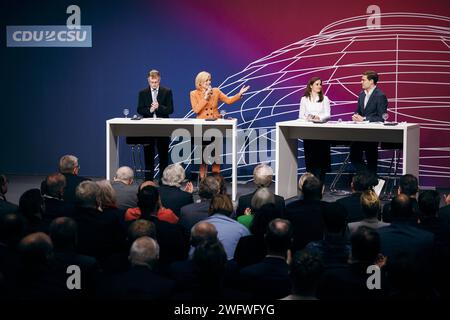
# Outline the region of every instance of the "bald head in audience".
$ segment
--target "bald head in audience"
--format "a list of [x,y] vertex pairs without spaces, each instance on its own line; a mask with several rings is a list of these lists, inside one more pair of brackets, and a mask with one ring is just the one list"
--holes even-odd
[[52,255],[53,249],[52,241],[49,236],[42,232],[36,232],[38,233],[33,233],[25,237],[19,242],[18,247],[18,251],[20,255],[21,260],[25,267],[43,266],[47,265],[48,261]]
[[131,247],[129,257],[130,262],[132,266],[143,266],[147,267],[152,270],[155,266],[159,258],[159,246],[157,242],[153,239],[149,237],[141,237],[134,241]]
[[199,244],[205,241],[217,241],[217,237],[218,233],[216,227],[210,223],[206,222],[199,222],[193,226],[191,230],[191,244],[194,248],[195,247]]
[[64,189],[66,185],[66,179],[64,175],[58,172],[59,173],[54,173],[47,176],[45,182],[45,194],[52,197],[60,199],[63,199]]

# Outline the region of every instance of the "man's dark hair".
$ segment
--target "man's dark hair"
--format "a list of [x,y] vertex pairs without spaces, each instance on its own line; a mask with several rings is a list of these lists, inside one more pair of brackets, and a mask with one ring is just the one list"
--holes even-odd
[[221,288],[227,262],[227,256],[221,241],[203,241],[195,247],[195,249],[193,257],[194,271],[198,278],[200,285],[204,288],[219,289]]
[[156,212],[159,198],[159,192],[157,188],[153,186],[147,186],[139,190],[137,197],[138,197],[138,206],[141,211],[141,219],[148,219],[148,217]]
[[67,217],[60,217],[53,220],[50,225],[50,236],[52,240],[55,250],[71,250],[75,249],[77,241],[77,225],[76,221],[71,218]]
[[215,195],[219,194],[220,190],[220,185],[218,181],[215,177],[211,176],[206,177],[200,181],[199,190],[199,197],[205,199],[212,199],[214,195]]
[[370,70],[366,71],[362,74],[366,76],[368,80],[373,80],[374,84],[378,84],[377,83],[379,79],[378,73],[374,71]]
[[347,220],[348,214],[346,208],[341,205],[337,203],[328,203],[324,208],[322,212],[322,216],[324,223],[326,231],[332,233],[344,233],[346,229],[347,225]]
[[128,228],[127,233],[127,239],[130,244],[131,244],[136,240],[141,237],[147,236],[156,240],[156,227],[154,223],[150,221],[142,219],[138,219],[132,223],[131,224]]
[[321,181],[317,178],[313,176],[312,177],[308,177],[303,184],[302,190],[304,197],[305,200],[320,200],[322,197],[322,189],[323,185]]
[[420,216],[425,216],[432,217],[437,216],[437,214],[439,210],[440,200],[440,193],[434,190],[427,190],[422,192],[421,192],[418,199],[418,203],[420,211]]
[[66,179],[64,175],[58,172],[59,173],[54,173],[47,176],[45,182],[43,193],[49,196],[58,198],[62,198],[62,196],[63,190],[66,185]]
[[411,196],[415,195],[418,191],[418,182],[417,178],[413,175],[409,174],[404,175],[400,177],[399,185],[401,193],[408,195],[406,196]]
[[287,250],[291,247],[292,237],[292,231],[291,224],[288,220],[280,219],[274,219],[269,223],[267,231],[265,235],[265,242],[268,252],[280,254],[285,254]]
[[24,192],[21,196],[19,200],[19,211],[28,219],[32,219],[41,214],[42,212],[43,199],[41,193],[39,189],[31,189]]
[[413,210],[411,201],[409,197],[405,194],[400,194],[391,200],[391,215],[392,219],[399,218],[411,218],[413,215]]
[[358,192],[362,192],[370,189],[375,185],[376,185],[378,181],[374,181],[374,179],[377,180],[375,179],[373,174],[366,170],[364,171],[360,171],[355,174],[352,179],[353,189]]
[[380,237],[377,231],[369,227],[361,226],[356,231],[351,237],[352,253],[352,259],[370,264],[374,264],[380,252]]
[[293,288],[293,293],[298,294],[313,294],[322,274],[324,271],[324,264],[320,255],[316,253],[312,253],[307,251],[297,251],[294,255],[290,268],[290,277],[292,282]]
[[40,232],[36,232],[28,235],[21,240],[18,245],[18,250],[20,259],[24,267],[28,269],[33,269],[36,267],[42,267],[48,265],[48,263],[53,251],[53,246],[50,237],[44,233]]
[[7,245],[14,246],[20,239],[24,230],[24,222],[21,216],[17,213],[9,213],[0,215],[0,242],[1,242]]

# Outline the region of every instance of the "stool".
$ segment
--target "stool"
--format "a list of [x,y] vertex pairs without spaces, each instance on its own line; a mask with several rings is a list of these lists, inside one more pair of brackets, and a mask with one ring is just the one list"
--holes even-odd
[[[348,153],[344,160],[342,164],[339,168],[336,175],[333,180],[330,186],[330,190],[331,194],[336,195],[348,195],[352,193],[349,191],[344,190],[336,189],[336,186],[347,167],[350,161],[350,152],[348,152]],[[332,141],[331,144],[333,147],[337,147],[348,146],[349,144],[344,142],[336,141]]]
[[397,180],[400,178],[398,174],[398,166],[400,162],[401,151],[403,146],[401,143],[381,143],[381,149],[386,150],[392,150],[392,155],[391,160],[389,164],[389,169],[385,178],[386,180],[386,184],[380,196],[380,200],[391,200],[394,195],[395,197],[395,192],[394,190],[397,186]]

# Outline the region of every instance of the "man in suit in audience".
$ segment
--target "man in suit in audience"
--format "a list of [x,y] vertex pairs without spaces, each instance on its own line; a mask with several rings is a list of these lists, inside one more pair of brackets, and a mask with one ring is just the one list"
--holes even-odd
[[205,219],[209,216],[209,209],[211,200],[213,196],[218,194],[220,190],[220,185],[218,181],[212,176],[208,176],[201,180],[199,187],[199,192],[200,202],[193,203],[183,206],[180,211],[180,218],[179,223],[183,228],[185,234],[189,235],[193,226],[198,222]]
[[110,279],[110,284],[106,284],[106,287],[111,287],[106,290],[113,298],[126,299],[135,299],[154,300],[169,299],[175,287],[175,282],[162,276],[155,271],[159,258],[159,246],[156,240],[149,237],[141,237],[134,241],[130,250],[129,256],[131,267],[127,272],[115,275]]
[[[59,171],[65,176],[66,180],[66,185],[64,191],[64,201],[74,204],[76,200],[75,193],[76,188],[80,183],[89,179],[79,176],[80,166],[78,160],[78,158],[72,155],[65,155],[60,158],[59,165]],[[45,188],[44,190],[43,190],[45,195]]]
[[60,217],[69,217],[73,215],[74,205],[73,203],[67,203],[64,199],[64,190],[66,186],[66,179],[64,175],[60,173],[54,173],[47,176],[44,182],[44,187],[42,192],[44,201],[43,220],[46,225],[50,225],[53,219]]
[[293,201],[286,206],[286,211],[285,216],[292,224],[293,231],[294,235],[293,248],[294,251],[303,249],[309,242],[323,239],[324,225],[322,215],[323,210],[329,205],[327,202],[321,201],[323,192],[323,186],[321,181],[313,176],[308,178],[304,181],[302,190],[303,194],[303,199]]
[[[253,181],[257,189],[264,187],[268,188],[271,185],[273,177],[273,171],[271,167],[265,164],[259,164],[254,168],[253,175]],[[238,201],[238,206],[236,212],[237,217],[243,215],[246,209],[251,207],[251,201],[256,191],[256,189],[254,192],[241,196]],[[275,209],[279,215],[279,216],[283,216],[285,211],[285,202],[283,197],[275,195]]]
[[360,171],[355,174],[352,179],[351,186],[352,194],[337,200],[336,202],[345,207],[348,213],[348,223],[350,223],[362,220],[365,216],[362,211],[360,199],[362,193],[367,190],[371,189],[377,182],[373,174],[367,171]]
[[[359,122],[367,121],[372,122],[383,122],[384,120],[382,114],[387,113],[388,101],[385,94],[377,87],[377,84],[379,77],[377,73],[373,71],[367,71],[362,74],[361,83],[363,91],[359,94],[358,101],[358,107],[355,113],[352,117],[352,121]],[[353,142],[350,149],[350,158],[353,165],[357,171],[365,170],[366,166],[363,160],[363,153],[365,152],[367,163],[367,169],[375,174],[377,173],[378,150],[378,142]]]
[[4,174],[0,174],[0,215],[4,214],[13,213],[18,211],[18,206],[7,201],[5,196],[8,190],[8,180]]
[[126,166],[122,166],[116,171],[116,175],[111,185],[116,192],[117,201],[117,205],[119,209],[125,209],[137,207],[137,200],[138,184],[135,183],[134,178],[134,173],[131,168]]
[[410,197],[404,194],[400,194],[391,201],[391,209],[392,221],[390,226],[384,227],[377,230],[380,235],[381,243],[381,253],[387,257],[387,266],[394,282],[399,282],[410,287],[415,287],[415,289],[424,292],[431,286],[431,272],[434,235],[430,232],[417,228],[417,222],[413,212]]
[[270,222],[265,237],[265,242],[267,249],[267,255],[262,261],[256,264],[245,267],[240,272],[240,277],[242,289],[250,291],[256,299],[280,299],[288,295],[291,291],[291,287],[289,275],[289,266],[286,261],[291,244],[292,238],[292,229],[289,221],[281,219],[276,219]]
[[[418,179],[414,176],[410,174],[406,174],[401,176],[399,182],[399,186],[396,194],[403,194],[407,195],[410,199],[410,201],[415,219],[417,220],[419,216],[419,208],[417,200],[418,186]],[[391,222],[392,219],[391,214],[391,203],[387,203],[383,206],[382,219],[385,222]]]

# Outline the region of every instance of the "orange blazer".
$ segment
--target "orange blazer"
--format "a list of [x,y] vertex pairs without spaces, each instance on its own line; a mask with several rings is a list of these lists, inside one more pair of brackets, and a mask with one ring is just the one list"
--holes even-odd
[[204,100],[204,94],[201,90],[197,89],[190,92],[190,98],[192,109],[197,115],[197,119],[204,119],[211,118],[215,119],[220,118],[218,107],[219,100],[227,104],[231,104],[239,100],[242,96],[238,93],[232,97],[228,97],[217,88],[212,89],[213,92],[209,100]]

